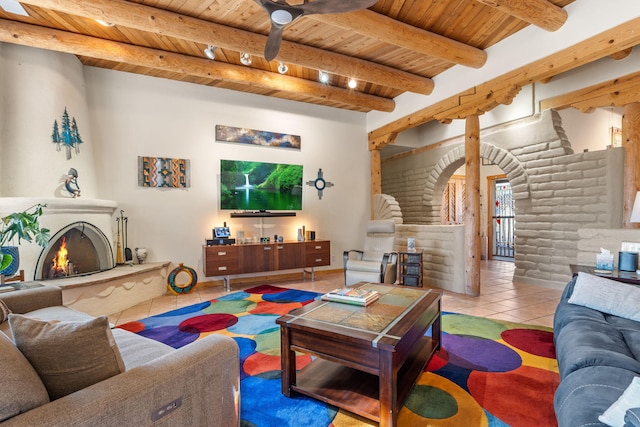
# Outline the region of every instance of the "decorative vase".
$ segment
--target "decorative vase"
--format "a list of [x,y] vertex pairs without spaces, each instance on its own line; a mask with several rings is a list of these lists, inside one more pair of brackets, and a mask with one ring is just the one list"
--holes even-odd
[[0,274],[5,276],[10,277],[16,274],[19,268],[20,263],[19,250],[18,246],[1,246],[0,251],[1,253],[10,255],[12,258],[11,262],[4,270],[0,270]]
[[299,242],[304,241],[303,231],[300,227],[298,230],[298,234],[297,239]]
[[143,264],[146,259],[148,255],[148,252],[146,248],[135,248],[136,257],[137,257],[139,264]]

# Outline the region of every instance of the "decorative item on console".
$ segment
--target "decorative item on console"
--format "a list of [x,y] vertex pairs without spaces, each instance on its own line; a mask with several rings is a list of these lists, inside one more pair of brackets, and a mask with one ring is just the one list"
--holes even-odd
[[605,273],[613,271],[613,255],[608,249],[601,248],[601,253],[596,255],[596,272]]
[[148,251],[146,248],[140,247],[136,247],[138,248],[135,248],[136,257],[138,261],[139,264],[143,264],[145,261],[148,255]]
[[206,241],[207,246],[220,245],[231,245],[236,243],[236,239],[230,238],[231,232],[225,221],[222,227],[216,227],[212,230],[213,232],[213,239]]

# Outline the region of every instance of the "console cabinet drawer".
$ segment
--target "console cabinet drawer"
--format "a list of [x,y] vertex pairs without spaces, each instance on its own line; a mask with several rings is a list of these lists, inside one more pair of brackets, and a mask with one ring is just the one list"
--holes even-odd
[[304,242],[305,246],[305,267],[309,267],[324,266],[331,264],[331,258],[330,241],[310,241],[308,242]]
[[222,276],[226,275],[237,274],[240,272],[239,263],[239,248],[235,246],[204,246],[205,274],[207,276]]

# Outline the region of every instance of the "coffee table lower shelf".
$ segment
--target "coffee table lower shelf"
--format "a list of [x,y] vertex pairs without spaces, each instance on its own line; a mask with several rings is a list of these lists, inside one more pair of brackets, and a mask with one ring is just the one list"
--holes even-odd
[[[304,368],[296,373],[296,384],[291,384],[291,390],[300,393],[374,421],[380,422],[380,403],[379,398],[380,384],[378,375],[369,373],[320,358],[316,359]],[[436,351],[438,343],[426,335],[415,348],[414,352],[403,365],[397,376],[397,406],[401,407],[427,362]]]

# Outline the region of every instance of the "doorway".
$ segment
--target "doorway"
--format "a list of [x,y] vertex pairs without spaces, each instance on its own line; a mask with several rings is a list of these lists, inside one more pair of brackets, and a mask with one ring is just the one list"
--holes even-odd
[[515,234],[516,230],[515,215],[515,204],[511,186],[509,181],[505,175],[487,176],[488,184],[488,216],[488,226],[487,226],[489,241],[488,259],[502,260],[507,261],[514,261],[515,257]]

